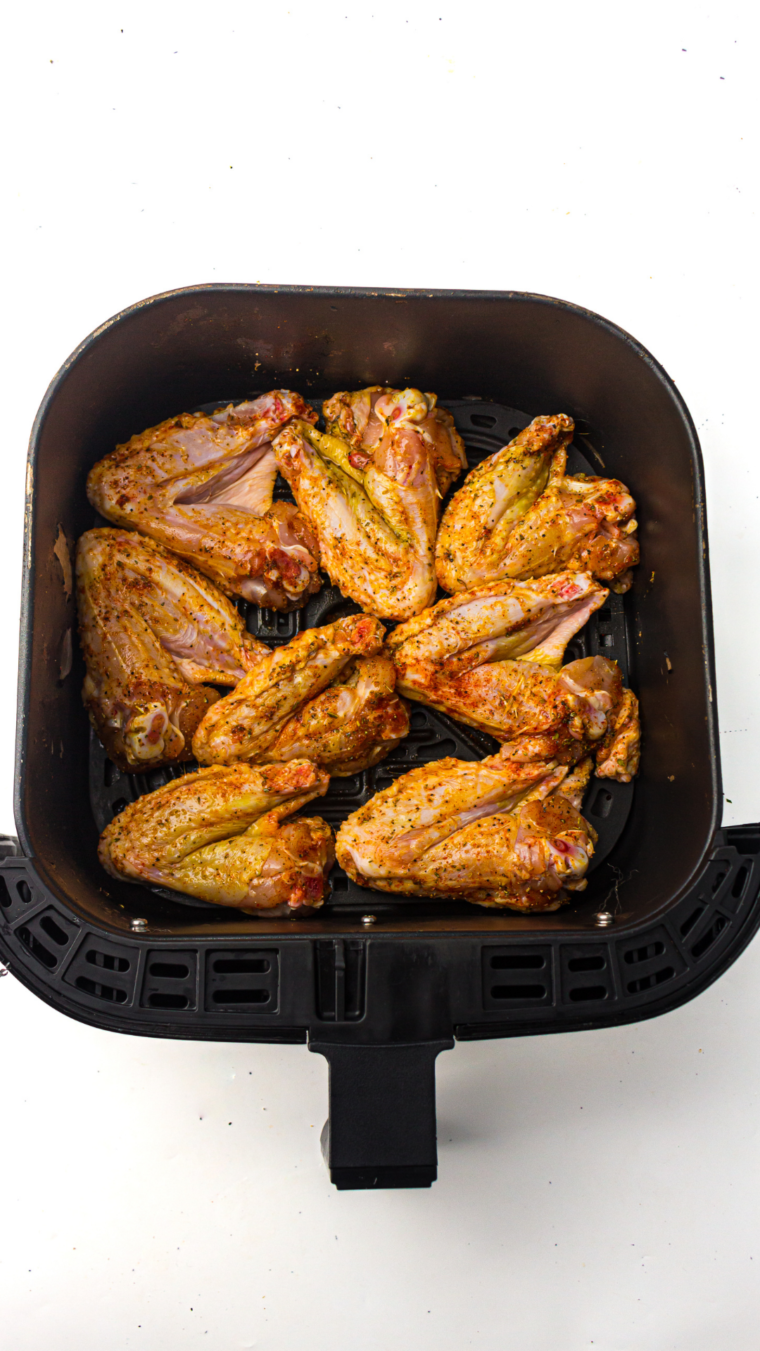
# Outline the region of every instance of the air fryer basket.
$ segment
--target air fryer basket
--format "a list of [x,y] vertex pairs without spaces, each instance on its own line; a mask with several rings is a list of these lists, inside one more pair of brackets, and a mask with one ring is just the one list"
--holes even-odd
[[[20,843],[0,845],[0,953],[17,976],[54,1006],[87,1022],[135,1034],[230,1040],[306,1041],[330,1062],[330,1120],[323,1144],[334,1181],[341,1187],[428,1185],[436,1175],[434,1059],[452,1040],[599,1026],[651,1016],[692,997],[732,962],[758,926],[760,826],[719,830],[720,786],[701,456],[691,419],[672,383],[646,350],[609,322],[564,302],[525,294],[381,292],[209,285],[158,296],[117,315],[83,343],[56,376],[39,411],[30,445],[20,663],[16,817]],[[119,776],[91,737],[80,697],[82,663],[72,639],[76,618],[64,551],[94,522],[83,487],[91,464],[129,435],[175,412],[277,386],[294,387],[316,402],[329,392],[378,382],[433,390],[450,405],[474,463],[538,413],[565,410],[576,419],[575,465],[623,478],[637,499],[643,557],[631,593],[610,599],[578,641],[617,659],[640,696],[644,737],[641,774],[633,788],[594,781],[585,807],[600,832],[600,848],[587,891],[558,913],[530,917],[450,903],[400,900],[358,888],[336,871],[329,905],[308,919],[256,918],[111,880],[96,863],[97,832],[122,802],[157,785],[150,776]],[[416,705],[409,743],[368,775],[335,781],[321,811],[333,824],[398,772],[444,753],[476,758],[492,749],[489,739]],[[283,642],[303,624],[324,622],[350,605],[329,587],[301,615],[281,616],[251,608],[248,625],[268,642]]]

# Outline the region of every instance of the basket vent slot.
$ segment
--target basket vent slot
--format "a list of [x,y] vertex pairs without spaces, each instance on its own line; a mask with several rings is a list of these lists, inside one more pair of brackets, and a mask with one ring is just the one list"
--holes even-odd
[[738,871],[731,890],[731,895],[736,901],[742,896],[746,886],[751,866],[749,862],[745,862]]
[[40,919],[40,927],[53,942],[60,946],[67,946],[68,938],[66,931],[61,926],[52,913],[47,912]]
[[272,1013],[277,1011],[278,998],[279,964],[278,950],[233,950],[206,953],[205,1006],[209,1011],[240,1010],[248,1008],[256,1012]]
[[116,1004],[124,1004],[131,1001],[134,991],[137,968],[137,950],[129,945],[121,946],[95,935],[88,935],[74,956],[63,977],[65,982],[94,998]]
[[85,953],[85,960],[91,965],[99,967],[107,971],[122,972],[129,970],[131,960],[121,954],[90,949]]
[[247,627],[253,635],[271,645],[279,646],[292,640],[301,631],[301,616],[300,611],[285,613],[270,609],[260,609],[252,605],[248,610],[247,619]]
[[529,951],[518,947],[495,947],[489,946],[482,949],[483,1002],[485,1009],[542,1007],[551,1005],[553,998],[553,984],[551,958],[551,949],[547,946],[534,946]]
[[547,993],[547,987],[543,984],[525,984],[495,985],[491,987],[490,994],[492,999],[499,1001],[510,1001],[519,1000],[528,1001],[544,999]]
[[523,970],[527,969],[534,970],[546,967],[546,957],[540,953],[517,953],[503,956],[497,955],[491,958],[491,968],[495,970]]
[[42,903],[43,897],[38,890],[32,888],[21,870],[9,870],[0,878],[0,917],[11,923],[26,915],[32,905]]
[[52,909],[48,909],[34,916],[16,931],[19,940],[30,954],[50,972],[57,969],[79,931],[77,927]]
[[648,944],[648,945],[629,950],[625,952],[625,961],[629,964],[636,964],[651,961],[651,959],[662,955],[665,951],[665,944],[660,939]]
[[602,1000],[607,998],[609,993],[607,987],[603,985],[596,985],[594,986],[579,986],[569,991],[569,998],[571,1002],[596,1001]]
[[49,969],[54,969],[58,962],[56,955],[26,926],[22,926],[17,931],[19,939],[31,954],[43,965]]
[[269,958],[251,957],[242,958],[217,959],[214,964],[214,969],[217,973],[236,975],[253,973],[260,974],[267,974],[271,969],[271,962]]
[[[470,419],[471,425],[481,428],[489,429],[495,426],[497,420],[494,415],[475,413],[470,413]],[[518,433],[515,430],[515,435]]]
[[213,1004],[218,1005],[231,1005],[240,1004],[251,1005],[269,1003],[270,995],[266,989],[246,989],[234,989],[223,991],[216,990],[212,996]]
[[140,1006],[160,1010],[174,1010],[195,1009],[197,1005],[197,980],[198,956],[196,950],[150,950],[146,957],[140,1000]]
[[122,988],[95,981],[85,976],[79,976],[74,983],[77,988],[97,998],[118,1004],[127,1003],[128,993]]
[[560,950],[561,977],[563,1002],[574,1004],[599,1001],[614,998],[615,994],[613,976],[607,945],[595,944],[574,944]]
[[755,873],[755,860],[746,857],[738,861],[730,878],[730,889],[726,888],[727,893],[722,898],[722,905],[733,913],[737,912],[754,889],[753,885]]
[[714,919],[712,924],[691,947],[691,954],[696,959],[700,959],[713,945],[723,930],[727,927],[730,922],[723,914],[717,914]]
[[676,973],[672,966],[665,966],[654,972],[629,982],[626,987],[628,992],[632,994],[640,993],[673,978]]
[[606,962],[605,957],[601,954],[595,954],[590,956],[570,958],[567,963],[569,972],[581,972],[596,971],[604,969]]
[[625,992],[630,995],[638,995],[668,982],[683,973],[687,969],[684,960],[665,928],[660,928],[651,935],[646,943],[619,944],[617,949],[622,962]]

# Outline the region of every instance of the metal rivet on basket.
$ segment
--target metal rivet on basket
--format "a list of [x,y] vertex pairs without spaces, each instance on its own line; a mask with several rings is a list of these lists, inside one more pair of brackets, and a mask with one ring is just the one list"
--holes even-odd
[[612,913],[607,911],[603,911],[596,914],[595,918],[595,922],[598,927],[607,927],[613,924],[614,920]]
[[131,921],[131,929],[134,931],[143,931],[147,929],[147,920],[144,918],[133,918]]
[[372,914],[366,914],[362,916],[362,924],[369,926],[375,923],[377,917]]

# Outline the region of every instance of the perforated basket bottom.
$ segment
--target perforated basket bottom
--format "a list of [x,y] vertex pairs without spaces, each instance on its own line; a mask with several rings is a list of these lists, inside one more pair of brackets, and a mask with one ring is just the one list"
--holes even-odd
[[[412,706],[410,735],[381,764],[348,778],[332,778],[327,795],[307,807],[307,813],[321,815],[335,830],[351,813],[402,774],[419,765],[451,755],[464,760],[477,760],[498,750],[498,743],[487,735],[463,725],[441,713],[418,704]],[[198,767],[193,763],[141,774],[124,774],[110,761],[95,734],[91,730],[89,766],[91,808],[99,832],[131,801]],[[303,609],[286,614],[238,602],[250,632],[272,647],[289,642],[301,629],[323,625],[360,609],[326,581],[322,589]],[[470,469],[512,439],[531,419],[530,415],[496,404],[470,400],[446,403],[464,440]],[[611,593],[607,601],[569,645],[565,661],[598,654],[616,660],[628,685],[631,665],[625,598]],[[610,854],[621,835],[632,807],[634,785],[592,779],[582,810],[600,836],[588,873],[592,873]],[[331,874],[331,891],[325,909],[341,910],[391,909],[421,902],[419,897],[391,896],[356,886],[336,864]],[[237,917],[237,912],[157,887],[157,893],[176,903],[216,912],[220,916]],[[568,455],[568,473],[599,473],[574,443]],[[292,500],[287,485],[278,479],[275,497]],[[219,401],[203,406],[203,411],[219,408]],[[312,401],[319,412],[320,402]]]

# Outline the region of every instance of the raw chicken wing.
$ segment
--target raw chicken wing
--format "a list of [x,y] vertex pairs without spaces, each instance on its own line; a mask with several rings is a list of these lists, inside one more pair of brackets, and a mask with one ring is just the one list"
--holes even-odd
[[[566,476],[567,447],[575,425],[565,414],[550,418],[537,418],[513,442],[474,470],[451,502],[442,521],[436,550],[438,578],[446,590],[457,591],[500,578],[525,579],[541,577],[562,570],[589,572],[620,594],[630,588],[633,567],[639,560],[634,498],[620,481],[581,474]],[[548,478],[546,453],[553,450]]]
[[440,495],[444,496],[450,486],[466,467],[466,456],[463,441],[455,427],[453,416],[446,410],[437,406],[437,395],[412,389],[401,391],[389,387],[374,386],[355,392],[339,392],[323,404],[323,411],[328,433],[341,438],[351,446],[349,461],[356,469],[365,469],[372,459],[379,444],[392,430],[397,429],[402,437],[421,436],[431,451]]
[[99,861],[112,876],[165,887],[211,902],[252,912],[321,907],[325,895],[327,875],[334,859],[332,831],[320,817],[284,820],[314,798],[325,794],[330,778],[307,761],[256,768],[245,765],[206,768],[176,780],[128,805],[104,830],[99,845]]
[[559,669],[567,642],[608,596],[589,574],[566,572],[530,582],[502,581],[448,598],[395,630],[387,642],[397,667],[399,692],[491,734],[499,741],[513,743],[519,738],[542,738],[543,754],[571,764],[596,749],[598,775],[628,781],[637,772],[639,740],[638,705],[633,693],[624,690],[618,666],[602,657],[584,658]]
[[273,651],[236,685],[235,690],[213,706],[196,731],[192,750],[201,763],[228,763],[243,759],[259,763],[304,757],[312,759],[334,774],[350,774],[381,760],[408,731],[408,714],[395,693],[395,672],[391,660],[379,656],[385,630],[375,617],[355,614],[324,626],[304,631],[286,645]]
[[260,762],[274,762],[307,756],[334,776],[348,776],[375,765],[386,757],[409,732],[409,717],[406,704],[395,694],[396,673],[393,661],[386,656],[378,655],[352,660],[324,692],[308,702],[286,722],[275,742],[258,758]]
[[208,579],[155,542],[128,530],[94,529],[79,538],[76,569],[80,637],[87,670],[82,695],[93,725],[110,757],[122,770],[139,771],[190,758],[192,734],[206,711],[219,695],[203,683],[234,686],[270,650],[247,634],[240,613]]
[[110,521],[140,530],[196,565],[230,595],[237,595],[263,606],[286,610],[302,604],[319,586],[317,544],[304,519],[292,504],[272,502],[276,468],[270,440],[294,416],[308,425],[317,416],[299,395],[282,389],[235,406],[229,405],[210,416],[199,413],[178,415],[136,436],[93,466],[86,486],[91,503]]
[[499,754],[475,763],[446,758],[408,772],[350,816],[341,827],[336,840],[336,860],[357,883],[384,891],[466,901],[524,911],[551,911],[563,904],[565,890],[582,890],[596,835],[578,811],[592,765],[588,760],[569,775],[566,768],[551,762],[517,763],[508,759],[505,747]]
[[336,395],[324,407],[333,429],[349,428],[351,441],[333,433],[321,433],[305,422],[292,422],[273,442],[278,468],[290,484],[300,508],[318,539],[322,562],[332,581],[366,610],[383,618],[407,619],[432,602],[436,589],[434,550],[441,494],[460,470],[464,458],[460,440],[448,423],[433,418],[434,435],[430,428],[434,398],[409,390],[383,392],[372,402],[376,391],[369,391],[367,422],[363,423],[351,401],[362,396]]
[[624,484],[617,480],[584,475],[564,476],[564,451],[554,459],[547,488],[528,510],[511,533],[499,567],[500,576],[518,579],[542,577],[560,568],[589,572],[620,595],[632,585],[632,568],[639,562],[639,544],[636,536],[635,501]]
[[444,512],[436,546],[436,566],[439,583],[450,592],[465,590],[504,576],[501,566],[508,539],[520,519],[546,488],[553,456],[571,441],[574,428],[573,420],[564,414],[536,418],[507,445],[486,459],[470,472]]

